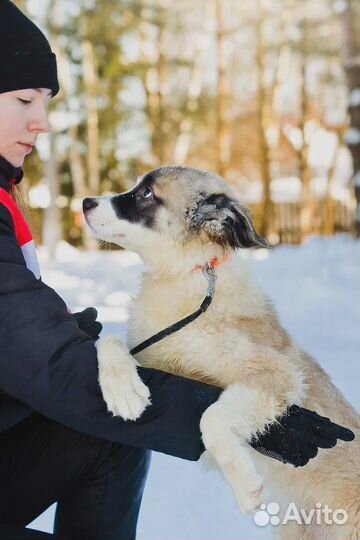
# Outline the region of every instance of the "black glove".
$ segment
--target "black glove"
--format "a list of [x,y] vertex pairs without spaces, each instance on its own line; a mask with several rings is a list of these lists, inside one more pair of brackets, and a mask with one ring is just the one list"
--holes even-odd
[[99,337],[102,330],[102,324],[96,320],[98,314],[96,308],[90,307],[82,311],[83,312],[78,312],[73,314],[77,322],[79,329],[86,333],[91,338],[96,341]]
[[331,422],[329,418],[321,416],[315,412],[295,405],[291,405],[288,409],[286,414],[273,423],[269,425],[265,431],[257,436],[253,436],[249,442],[252,447],[261,453],[285,463],[290,463],[296,467],[300,467],[306,465],[310,459],[316,456],[318,452],[318,448],[331,448],[336,446],[338,438],[344,441],[352,441],[355,437],[354,433],[350,430],[335,423]]

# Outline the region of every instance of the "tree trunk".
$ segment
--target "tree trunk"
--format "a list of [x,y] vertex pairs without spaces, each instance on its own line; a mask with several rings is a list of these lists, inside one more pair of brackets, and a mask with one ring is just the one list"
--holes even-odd
[[[48,134],[49,146],[49,156],[46,164],[45,177],[49,192],[50,198],[49,206],[45,210],[43,224],[43,235],[42,233],[43,242],[48,251],[50,257],[54,259],[56,252],[56,246],[62,238],[62,230],[60,210],[56,203],[60,192],[59,185],[59,180],[57,172],[56,137],[55,128]],[[49,5],[45,22],[49,32],[50,41],[55,38],[54,31],[54,22],[56,19],[56,0],[51,0]]]
[[307,74],[308,42],[308,36],[307,32],[306,21],[303,20],[300,26],[302,26],[302,48],[300,54],[300,76],[301,84],[300,107],[300,119],[299,126],[302,136],[302,143],[301,147],[298,151],[298,162],[299,174],[302,185],[302,189],[301,226],[301,230],[302,240],[311,233],[312,215],[312,205],[310,187],[310,173],[308,165],[308,154],[309,148],[306,136],[306,125],[308,110]]
[[149,125],[151,136],[151,148],[154,159],[154,165],[159,166],[164,163],[166,154],[166,140],[164,131],[165,115],[165,106],[164,99],[166,72],[166,58],[165,43],[167,8],[167,2],[164,0],[161,3],[159,15],[157,22],[156,53],[156,61],[149,52],[147,26],[144,22],[139,24],[140,44],[144,62],[150,65],[144,77],[143,83],[147,101],[147,114],[149,121]]
[[98,195],[100,190],[100,174],[99,151],[99,131],[98,127],[99,121],[97,103],[97,88],[98,84],[93,45],[89,40],[82,41],[83,63],[83,71],[85,91],[85,101],[87,124],[87,141],[88,145],[87,158],[87,170],[89,182],[89,190],[92,195]]
[[332,187],[334,180],[334,176],[336,165],[341,147],[343,143],[342,139],[338,139],[337,146],[334,152],[333,159],[328,171],[327,176],[327,185],[325,201],[325,216],[323,228],[323,234],[326,236],[331,236],[335,233],[334,212],[334,200],[332,194]]
[[346,141],[352,156],[354,169],[354,183],[356,202],[355,231],[356,236],[360,238],[360,40],[356,35],[356,18],[360,16],[360,11],[354,0],[347,0],[345,9],[343,13],[343,43],[344,63],[349,93],[349,104],[350,126],[346,136]]
[[56,247],[62,237],[60,211],[57,205],[57,199],[59,195],[59,188],[57,174],[57,164],[56,153],[55,136],[54,132],[50,132],[49,137],[49,157],[46,166],[46,180],[50,196],[49,206],[45,208],[43,224],[43,242],[52,260],[55,256],[56,252]]
[[259,158],[260,170],[263,188],[261,220],[259,229],[262,236],[267,237],[270,231],[271,225],[271,212],[272,210],[270,184],[271,184],[270,159],[270,150],[266,132],[268,119],[266,96],[266,89],[264,80],[265,64],[265,50],[263,42],[262,28],[263,14],[261,0],[257,0],[257,10],[258,16],[256,24],[257,44],[256,65],[257,63],[257,111],[259,139]]
[[215,0],[216,36],[217,77],[216,120],[217,118],[216,129],[217,168],[218,175],[226,177],[230,156],[230,138],[228,112],[229,92],[228,81],[226,71],[227,64],[226,57],[223,0]]
[[[86,186],[83,162],[79,150],[78,127],[77,125],[69,125],[68,132],[70,143],[69,160],[71,175],[73,183],[74,194],[75,198],[82,200],[88,195],[88,192]],[[97,241],[90,231],[83,218],[81,227],[83,244],[86,249],[97,249],[98,245]]]
[[[80,151],[80,143],[78,135],[78,124],[73,123],[73,118],[67,130],[69,139],[69,163],[74,194],[75,198],[82,199],[88,195],[88,190],[86,183],[84,165]],[[72,98],[71,77],[69,61],[59,43],[56,38],[51,41],[57,56],[58,66],[58,71],[60,84],[64,95],[64,101],[68,108],[68,113],[73,117],[77,117],[77,121],[80,122],[78,115],[78,111],[71,105],[73,102]],[[88,249],[96,249],[98,244],[96,240],[85,225],[82,229],[84,247]]]
[[179,164],[185,164],[189,151],[191,142],[193,123],[192,114],[198,109],[199,101],[203,85],[205,72],[204,68],[205,62],[204,55],[209,39],[209,32],[208,28],[213,16],[212,11],[212,5],[205,0],[204,29],[198,32],[197,41],[194,48],[194,58],[191,70],[186,106],[183,119],[180,124],[180,132],[177,138],[174,151],[174,163]]
[[165,118],[164,111],[164,103],[165,71],[165,66],[166,60],[164,48],[165,50],[165,35],[166,13],[164,8],[160,15],[159,30],[157,40],[158,60],[156,66],[157,82],[157,86],[155,94],[156,98],[156,126],[153,139],[154,143],[154,152],[158,159],[160,165],[164,165],[165,155],[165,143],[164,122]]

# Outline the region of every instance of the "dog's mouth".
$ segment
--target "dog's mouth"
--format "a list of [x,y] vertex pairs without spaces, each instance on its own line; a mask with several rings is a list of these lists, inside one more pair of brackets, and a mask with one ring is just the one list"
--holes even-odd
[[95,233],[95,229],[92,224],[90,218],[89,220],[89,216],[84,211],[84,217],[86,222],[90,229],[91,228]]
[[112,241],[115,239],[124,238],[126,235],[116,231],[117,232],[112,231],[113,222],[104,212],[101,206],[101,200],[94,198],[86,198],[83,202],[83,213],[87,224],[93,233],[99,240]]
[[95,233],[98,231],[99,227],[103,227],[106,225],[103,223],[99,223],[95,226],[92,222],[91,217],[91,210],[84,210],[83,212],[85,220],[90,229]]

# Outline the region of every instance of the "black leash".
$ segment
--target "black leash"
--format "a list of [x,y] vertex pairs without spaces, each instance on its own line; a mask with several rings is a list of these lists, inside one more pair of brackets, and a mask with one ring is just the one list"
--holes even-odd
[[213,266],[209,263],[203,268],[203,273],[209,283],[207,293],[202,303],[198,309],[190,315],[166,328],[154,335],[144,341],[130,351],[130,355],[134,355],[140,352],[181,329],[192,322],[208,309],[213,299],[215,290],[216,274]]

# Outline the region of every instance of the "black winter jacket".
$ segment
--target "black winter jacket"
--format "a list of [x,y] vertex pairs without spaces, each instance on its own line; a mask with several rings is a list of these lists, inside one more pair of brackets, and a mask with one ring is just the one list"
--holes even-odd
[[36,277],[26,264],[23,251],[19,244],[19,232],[10,207],[5,203],[11,180],[19,171],[13,169],[9,163],[0,157],[0,215],[0,431],[6,430],[26,417],[34,410],[75,430],[108,440],[125,444],[144,447],[187,459],[196,460],[202,452],[202,446],[199,425],[201,416],[205,409],[219,397],[220,389],[150,369],[140,368],[139,373],[150,389],[153,403],[136,422],[125,421],[108,413],[97,381],[97,357],[94,342],[78,328],[75,318],[68,313],[66,306],[56,292]]

